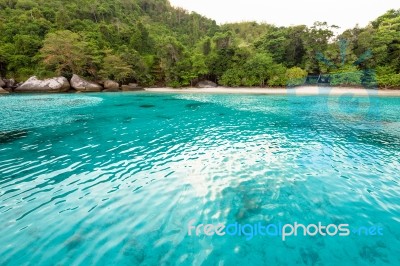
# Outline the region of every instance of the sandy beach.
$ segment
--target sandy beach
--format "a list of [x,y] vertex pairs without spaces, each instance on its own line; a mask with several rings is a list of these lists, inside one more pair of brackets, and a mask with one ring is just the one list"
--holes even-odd
[[245,87],[237,88],[222,87],[206,88],[147,88],[144,90],[151,92],[176,93],[206,93],[229,94],[251,94],[274,95],[301,95],[305,96],[310,95],[333,95],[338,96],[342,95],[349,94],[360,96],[395,96],[400,97],[400,90],[386,90],[378,89],[380,90],[366,89],[361,87],[359,88],[337,87],[325,87],[307,86],[302,87],[290,88],[243,88]]

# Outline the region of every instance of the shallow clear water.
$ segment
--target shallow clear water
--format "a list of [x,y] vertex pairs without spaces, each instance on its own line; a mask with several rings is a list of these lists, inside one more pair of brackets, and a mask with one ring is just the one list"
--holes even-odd
[[[257,265],[383,265],[399,265],[400,227],[400,98],[310,96],[306,97],[282,96],[161,94],[139,93],[105,94],[40,95],[21,95],[0,97],[0,236],[0,265]],[[295,223],[345,223],[355,226],[380,225],[383,229],[383,236],[351,235],[347,237],[298,236],[282,241],[280,237],[256,236],[248,242],[244,236],[188,236],[188,222],[193,219],[198,223]]]

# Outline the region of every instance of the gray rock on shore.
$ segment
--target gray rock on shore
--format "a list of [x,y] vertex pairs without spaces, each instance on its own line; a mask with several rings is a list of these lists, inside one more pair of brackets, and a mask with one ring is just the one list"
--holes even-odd
[[10,92],[4,89],[0,86],[0,94],[6,94]]
[[104,83],[104,92],[116,92],[120,91],[119,87],[119,83],[116,82],[111,80],[106,80]]
[[134,83],[130,83],[127,85],[122,85],[121,87],[122,91],[139,91],[144,90],[143,87],[138,86],[138,84]]
[[[13,79],[5,79],[4,81],[6,84],[5,88],[9,88],[11,89],[15,87],[15,80]],[[3,86],[2,86],[3,88],[5,87]]]
[[0,77],[0,87],[1,87],[5,90],[9,92],[12,92],[14,88],[18,87],[17,86],[17,84],[16,84],[14,79],[1,79]]
[[214,88],[218,86],[217,84],[213,82],[208,80],[206,80],[198,82],[196,86],[199,88]]
[[96,83],[88,81],[82,78],[75,74],[74,74],[71,80],[71,87],[80,92],[99,92],[103,90],[103,87],[100,85]]
[[38,79],[36,76],[32,76],[34,77],[31,77],[25,82],[14,90],[16,92],[66,92],[70,89],[70,85],[68,81],[65,77],[58,77],[42,80]]

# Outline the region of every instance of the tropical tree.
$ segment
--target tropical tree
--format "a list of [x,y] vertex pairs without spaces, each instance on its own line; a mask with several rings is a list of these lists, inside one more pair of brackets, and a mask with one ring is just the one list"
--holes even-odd
[[248,59],[244,66],[245,71],[246,75],[246,84],[244,85],[251,86],[257,85],[260,86],[264,86],[267,79],[269,79],[272,73],[273,67],[275,67],[273,60],[270,54],[264,53],[255,53]]
[[43,64],[48,68],[54,71],[58,75],[65,75],[69,76],[73,73],[83,75],[90,74],[94,76],[97,70],[94,66],[95,62],[94,57],[90,56],[94,53],[89,48],[89,44],[83,40],[82,36],[76,33],[66,30],[63,30],[50,33],[45,37],[43,48],[41,48],[40,52],[43,59]]
[[119,55],[111,54],[113,53],[109,53],[104,57],[102,67],[99,73],[102,78],[105,79],[109,79],[117,81],[122,83],[130,79],[134,78],[134,74],[133,67],[125,62]]

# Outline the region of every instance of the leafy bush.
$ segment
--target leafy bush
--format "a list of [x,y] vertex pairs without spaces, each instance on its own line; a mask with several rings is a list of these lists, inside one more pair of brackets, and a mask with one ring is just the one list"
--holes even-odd
[[361,85],[361,83],[363,75],[362,71],[360,71],[354,66],[345,66],[331,74],[330,85],[335,86],[354,86]]
[[390,67],[378,67],[377,70],[377,82],[380,87],[389,88],[396,88],[400,87],[400,73],[395,73],[395,71]]
[[291,68],[286,70],[286,74],[285,74],[287,82],[286,80],[286,82],[288,86],[297,86],[302,85],[305,83],[307,76],[307,72],[304,70],[298,67],[293,67]]
[[231,69],[229,69],[223,74],[221,79],[220,82],[222,85],[227,86],[238,87],[242,85],[241,71],[237,69],[233,68]]
[[268,83],[269,86],[286,86],[286,78],[285,73],[286,75],[286,69],[283,65],[279,64],[274,64],[276,65],[273,65],[271,69],[270,68]]

